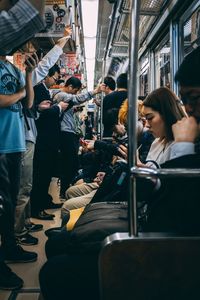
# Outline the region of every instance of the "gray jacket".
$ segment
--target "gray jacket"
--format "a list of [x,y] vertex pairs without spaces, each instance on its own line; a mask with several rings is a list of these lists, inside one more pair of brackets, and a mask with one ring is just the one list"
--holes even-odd
[[[88,92],[77,95],[74,95],[63,92],[59,92],[54,96],[54,100],[59,103],[61,101],[67,102],[72,101],[73,101],[74,105],[82,104],[83,103],[88,100],[92,99],[94,95],[92,92]],[[70,132],[76,134],[76,126],[75,121],[73,115],[73,108],[71,108],[64,112],[63,117],[61,123],[61,131]]]

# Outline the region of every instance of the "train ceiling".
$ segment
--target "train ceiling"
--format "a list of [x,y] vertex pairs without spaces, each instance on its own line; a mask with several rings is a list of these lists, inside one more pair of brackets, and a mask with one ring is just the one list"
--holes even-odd
[[[102,76],[102,72],[104,72],[103,60],[106,59],[106,63],[111,65],[116,62],[116,59],[120,60],[124,60],[128,57],[129,45],[130,23],[130,0],[120,0],[112,1],[106,0],[108,1],[99,1],[98,33],[97,37],[96,58],[96,65],[95,74],[96,82]],[[139,33],[140,39],[140,43],[142,43],[147,35],[149,30],[153,25],[155,21],[159,18],[161,11],[164,7],[169,1],[165,0],[141,0],[140,30]],[[109,68],[107,65],[106,72]]]

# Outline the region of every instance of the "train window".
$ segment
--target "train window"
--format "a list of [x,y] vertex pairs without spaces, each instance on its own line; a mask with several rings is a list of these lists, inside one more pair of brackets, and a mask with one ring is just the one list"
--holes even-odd
[[183,41],[184,47],[183,52],[184,50],[184,56],[191,52],[193,48],[194,48],[198,45],[200,45],[200,7],[198,7],[194,12],[183,24]]
[[140,78],[139,78],[140,94],[142,96],[147,96],[147,95],[149,91],[149,61],[148,54],[147,54],[141,58],[140,63]]
[[156,48],[155,53],[155,80],[156,84],[155,88],[157,88],[161,86],[166,86],[170,88],[170,41],[168,38],[167,40],[163,45],[163,43]]

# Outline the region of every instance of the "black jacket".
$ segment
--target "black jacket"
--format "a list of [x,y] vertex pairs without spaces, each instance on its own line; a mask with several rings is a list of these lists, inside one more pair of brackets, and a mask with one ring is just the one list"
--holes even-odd
[[[200,209],[200,178],[180,178],[172,178],[161,180],[161,187],[156,195],[148,205],[148,215],[147,222],[144,229],[148,231],[154,231],[172,232],[190,234],[200,233],[200,215],[199,217]],[[200,168],[200,155],[195,154],[193,155],[188,155],[168,161],[160,167],[164,168]]]

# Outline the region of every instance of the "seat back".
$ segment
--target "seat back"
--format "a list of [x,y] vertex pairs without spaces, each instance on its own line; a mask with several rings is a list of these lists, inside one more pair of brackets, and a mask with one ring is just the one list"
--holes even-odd
[[101,300],[164,300],[200,299],[200,237],[141,237],[126,237],[120,238],[120,234],[114,234],[111,238],[110,242],[103,247],[99,257],[99,266],[100,286]]

